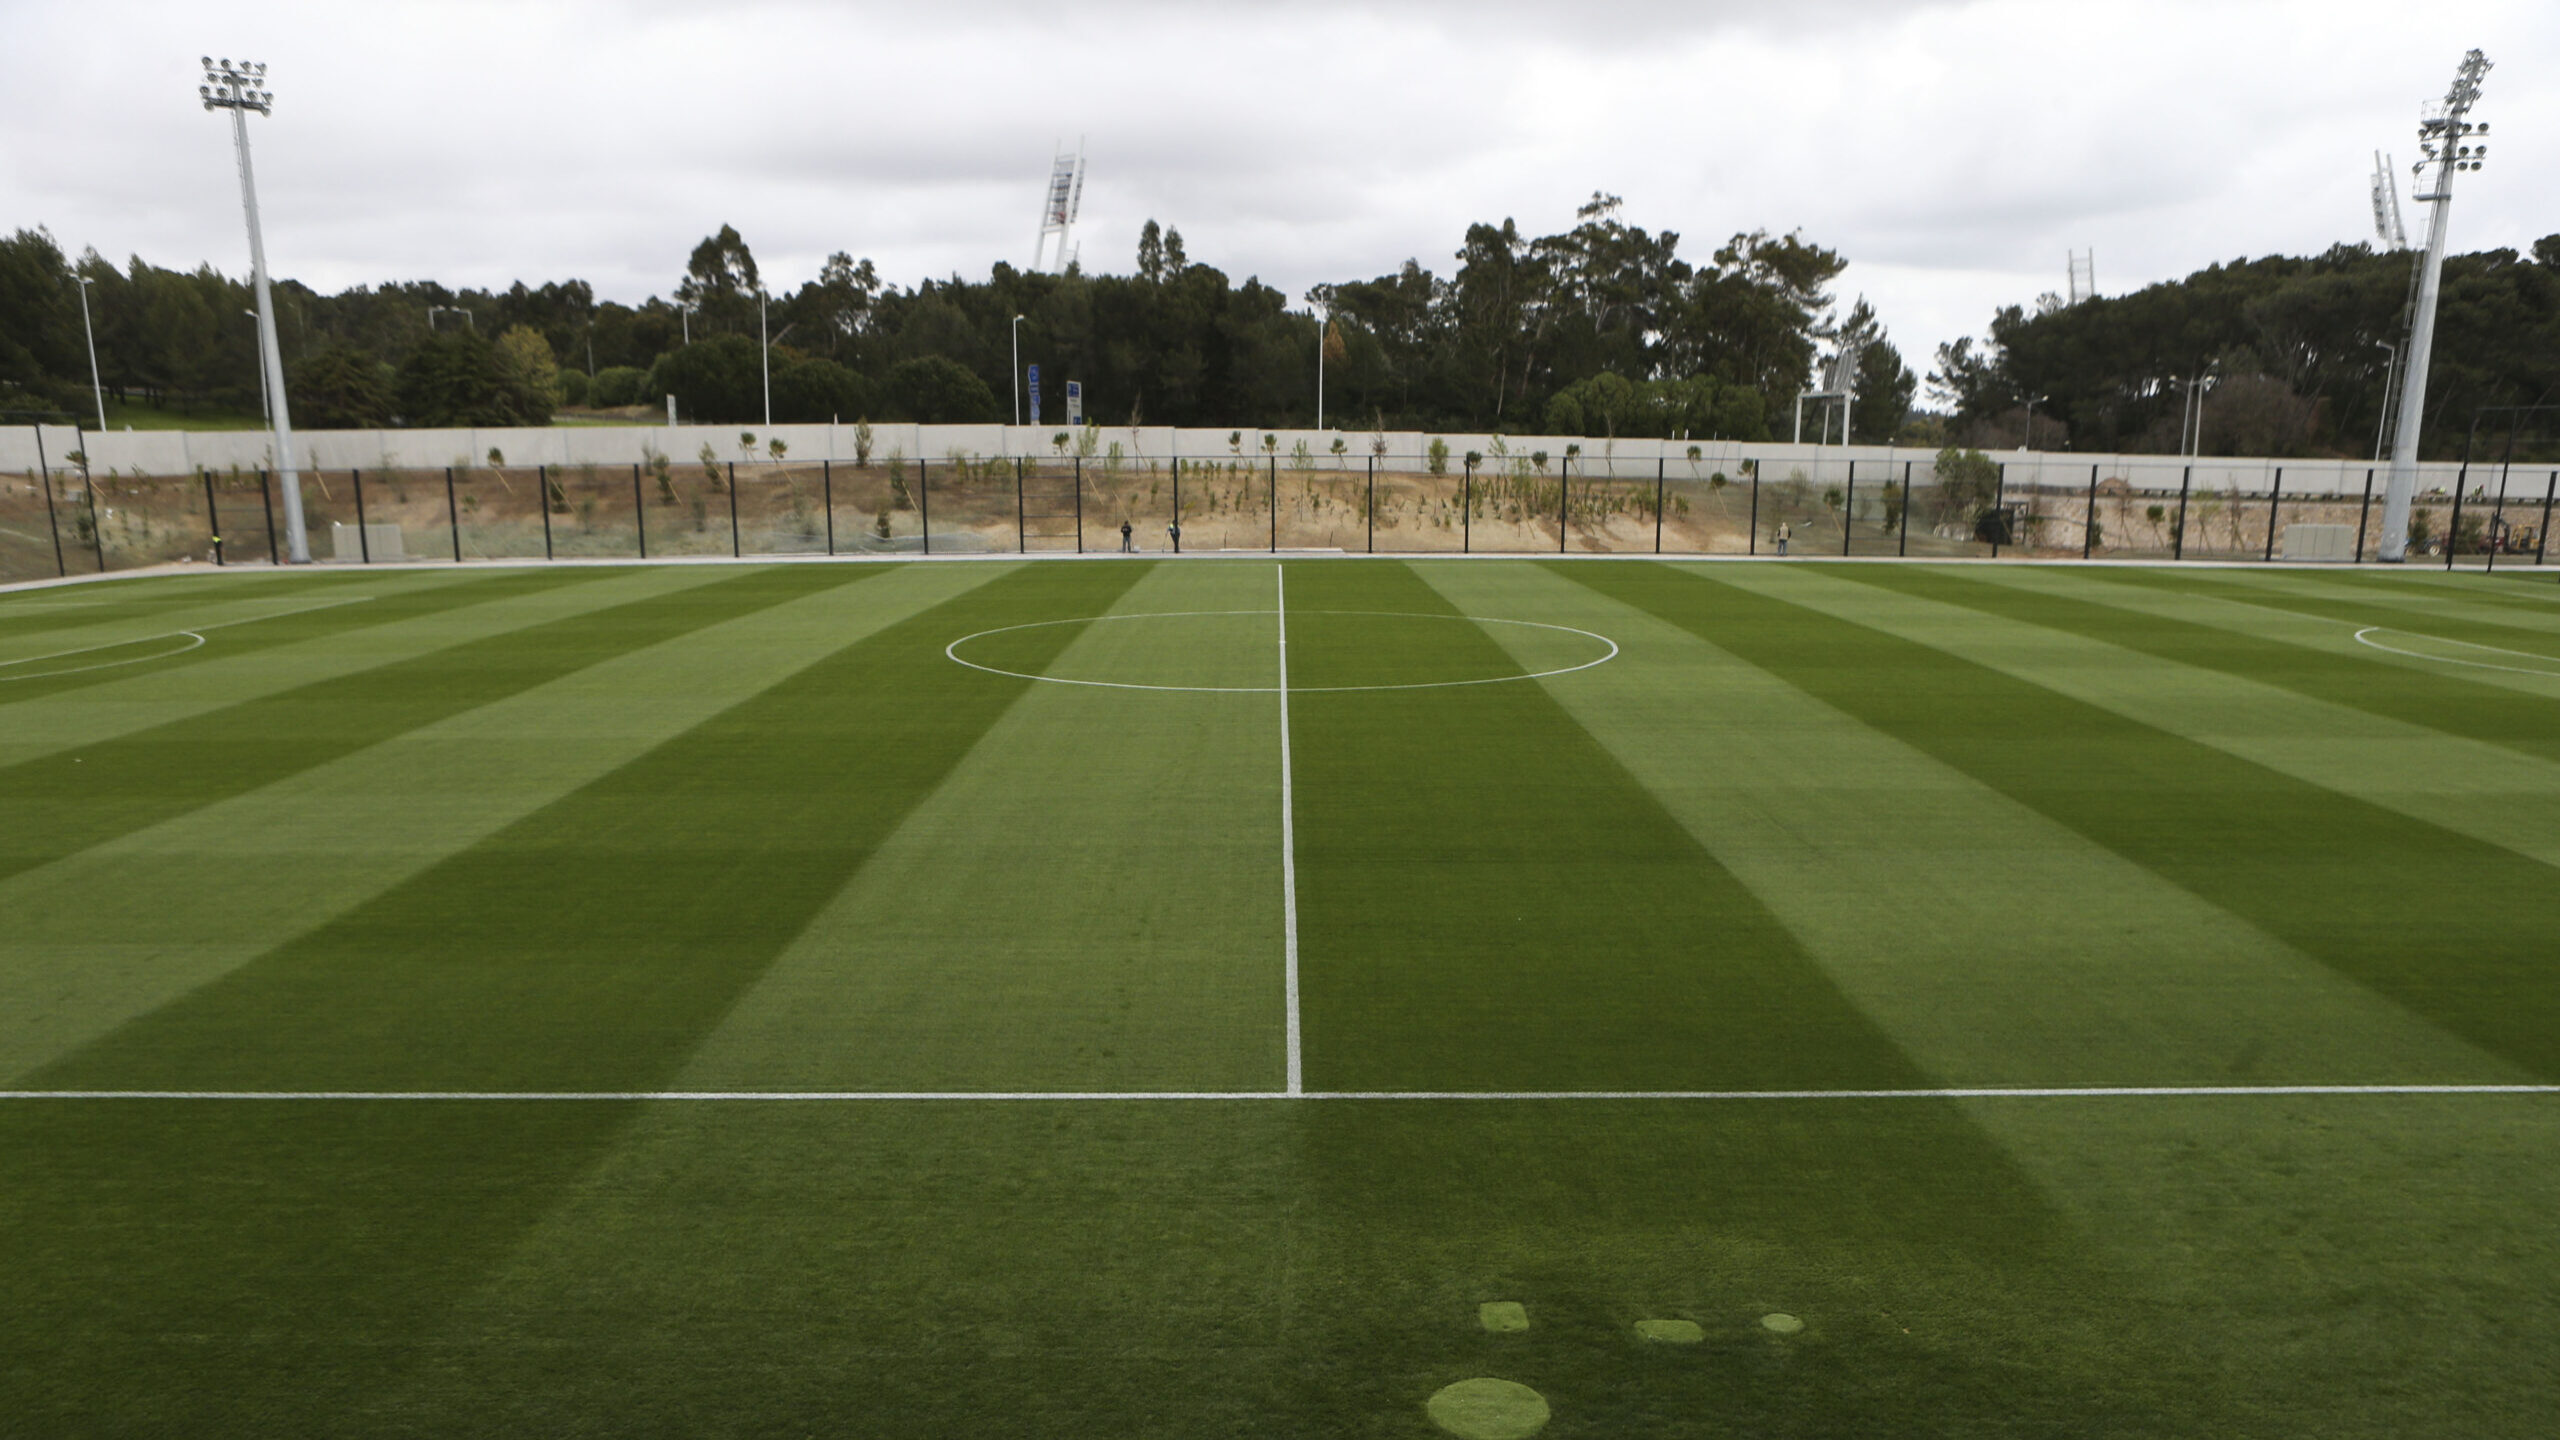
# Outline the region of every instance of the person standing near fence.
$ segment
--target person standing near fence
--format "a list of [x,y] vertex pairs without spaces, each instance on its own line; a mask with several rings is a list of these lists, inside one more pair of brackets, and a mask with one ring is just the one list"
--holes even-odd
[[1134,551],[1133,536],[1133,524],[1128,520],[1124,518],[1120,531],[1122,553],[1130,553]]
[[1774,539],[1776,552],[1779,556],[1787,556],[1791,534],[1790,526],[1782,521],[1776,528]]

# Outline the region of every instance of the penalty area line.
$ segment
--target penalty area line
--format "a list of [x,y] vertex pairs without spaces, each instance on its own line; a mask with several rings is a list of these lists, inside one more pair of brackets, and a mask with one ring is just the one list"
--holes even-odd
[[393,1102],[700,1102],[705,1103],[1022,1102],[1480,1101],[1501,1102],[1634,1101],[1739,1102],[1778,1101],[2449,1096],[2555,1095],[2560,1084],[2490,1083],[2402,1084],[1977,1087],[1881,1089],[1542,1091],[750,1091],[721,1090],[553,1091],[219,1090],[4,1090],[0,1101],[79,1100]]

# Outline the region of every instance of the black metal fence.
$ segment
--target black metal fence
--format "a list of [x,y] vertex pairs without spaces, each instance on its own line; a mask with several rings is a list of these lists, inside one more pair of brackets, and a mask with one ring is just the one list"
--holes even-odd
[[[656,459],[643,465],[302,471],[301,491],[313,558],[320,564],[714,556],[1287,550],[1393,553],[1583,553],[2369,562],[2378,539],[2380,466],[2352,493],[2289,489],[2277,467],[2264,491],[2198,485],[2194,468],[2173,457],[2092,465],[2085,483],[2054,484],[2051,456],[2034,468],[2041,483],[2013,483],[2008,465],[1943,476],[1930,460],[1743,461],[1729,473],[1674,459],[1641,463],[1538,454],[1457,456],[999,457],[750,463]],[[0,580],[79,574],[178,562],[273,564],[284,558],[281,499],[264,471],[145,476],[48,467],[0,480]],[[2411,515],[2411,554],[2448,564],[2546,563],[2560,469],[2467,465],[2453,489],[2421,495]]]

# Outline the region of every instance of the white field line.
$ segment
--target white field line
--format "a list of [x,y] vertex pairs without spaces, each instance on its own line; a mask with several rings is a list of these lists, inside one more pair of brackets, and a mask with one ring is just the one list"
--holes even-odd
[[2407,635],[2445,645],[2451,645],[2506,656],[2537,659],[2560,667],[2560,657],[2508,649],[2429,635],[2422,632],[2394,627],[2369,626],[2355,631],[2354,638],[2358,643],[2396,656],[2491,670],[2549,677],[2560,676],[2560,669],[2537,669],[2509,666],[2451,656],[2429,654],[2398,648],[2370,638],[2375,633]]
[[149,643],[155,640],[189,638],[195,643],[155,654],[54,671],[39,672],[28,675],[0,675],[0,681],[45,678],[142,663],[191,651],[207,643],[202,631],[264,621],[371,600],[369,595],[330,600],[273,613],[205,624],[193,628],[80,647],[57,652],[0,661],[0,669]]
[[1285,567],[1275,564],[1280,755],[1280,808],[1284,902],[1284,985],[1286,1016],[1286,1092],[1293,1097],[1303,1094],[1297,891],[1294,857],[1293,785],[1289,701]]
[[0,1101],[241,1101],[416,1102],[455,1101],[811,1103],[928,1102],[1490,1101],[1495,1102],[1633,1101],[1695,1102],[2185,1098],[2455,1096],[2532,1096],[2560,1094],[2560,1084],[2411,1084],[1978,1087],[1879,1089],[1580,1091],[458,1091],[270,1090],[0,1090]]
[[[1271,694],[1276,687],[1178,685],[1094,680],[1006,670],[967,659],[958,653],[959,647],[986,636],[1042,627],[1133,620],[1263,615],[1275,612],[1231,611],[1131,612],[1030,622],[994,628],[959,637],[945,646],[946,657],[965,667],[992,674],[1052,684],[1141,691],[1255,694]],[[1536,680],[1574,673],[1609,662],[1621,652],[1616,642],[1607,636],[1569,626],[1494,617],[1405,612],[1319,610],[1305,614],[1341,615],[1460,621],[1541,629],[1582,636],[1599,642],[1607,651],[1596,659],[1546,671],[1451,681],[1340,686],[1298,687],[1299,693],[1340,693],[1455,688]]]

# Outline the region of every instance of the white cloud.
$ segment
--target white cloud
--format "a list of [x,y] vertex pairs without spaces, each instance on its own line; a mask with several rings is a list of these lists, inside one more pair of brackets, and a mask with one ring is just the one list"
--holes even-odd
[[1869,295],[1911,359],[2062,282],[2065,250],[2095,247],[2101,288],[2116,291],[2245,254],[2312,251],[2365,237],[2369,151],[2408,152],[2415,113],[2472,43],[2498,60],[2482,110],[2503,133],[2491,168],[2464,185],[2456,245],[2522,244],[2560,225],[2542,197],[2560,192],[2560,13],[2517,1],[2475,4],[2413,41],[2405,8],[2359,3],[1829,3],[1811,6],[1631,0],[1260,4],[1019,0],[899,5],[41,3],[7,0],[0,12],[17,54],[47,56],[0,118],[0,226],[47,224],[68,247],[239,270],[244,249],[224,124],[198,107],[195,58],[206,50],[267,60],[280,98],[274,119],[251,121],[274,264],[321,288],[407,277],[483,285],[579,276],[624,300],[669,290],[692,243],[724,222],[739,226],[777,282],[809,276],[827,251],[849,249],[903,283],[1028,259],[1051,143],[1083,138],[1093,159],[1079,237],[1088,267],[1124,269],[1145,218],[1179,226],[1194,258],[1301,293],[1314,282],[1383,274],[1411,255],[1443,271],[1468,222],[1511,215],[1536,232],[1560,227],[1595,187],[1625,196],[1633,223],[1681,231],[1695,260],[1736,229],[1797,229],[1852,258],[1842,289]]

